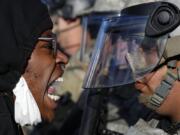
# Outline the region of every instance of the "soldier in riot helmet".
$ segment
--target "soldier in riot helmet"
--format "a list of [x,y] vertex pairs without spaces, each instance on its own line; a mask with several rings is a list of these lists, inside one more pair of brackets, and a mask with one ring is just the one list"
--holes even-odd
[[[68,65],[66,69],[66,73],[63,75],[64,80],[68,80],[61,83],[61,87],[59,87],[59,94],[62,95],[67,92],[71,93],[72,99],[75,103],[78,100],[79,96],[82,91],[82,83],[87,69],[88,63],[90,56],[90,51],[86,49],[86,54],[82,51],[81,46],[81,42],[85,42],[84,43],[88,49],[92,50],[92,43],[90,36],[85,30],[83,25],[86,23],[82,17],[81,13],[79,12],[93,5],[94,1],[95,0],[65,0],[67,1],[61,0],[56,1],[50,0],[42,0],[42,2],[46,4],[48,6],[52,19],[54,23],[53,31],[57,36],[57,40],[59,43],[60,47],[70,58],[69,64]],[[69,85],[70,82],[73,85]]]
[[[166,135],[170,134],[171,135],[180,134],[180,115],[178,103],[180,102],[178,89],[180,84],[179,79],[180,72],[179,67],[179,33],[179,29],[180,22],[179,18],[180,12],[179,8],[173,4],[166,2],[154,2],[150,3],[141,4],[126,8],[121,11],[121,16],[112,18],[108,20],[104,20],[101,26],[96,45],[96,51],[93,52],[92,57],[84,87],[90,89],[104,89],[111,88],[128,84],[135,83],[135,87],[141,91],[142,93],[139,98],[141,103],[154,111],[142,119],[139,119],[135,125],[125,129],[121,134],[130,135],[160,135],[158,134]],[[100,134],[120,134],[117,130],[108,130],[104,129]],[[122,52],[120,53],[115,53],[116,49]],[[118,40],[119,44],[115,44]],[[109,51],[106,50],[110,47]]]

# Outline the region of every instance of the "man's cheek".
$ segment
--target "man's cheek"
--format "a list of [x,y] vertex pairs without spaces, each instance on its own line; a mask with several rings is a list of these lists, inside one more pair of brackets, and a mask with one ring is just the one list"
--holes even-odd
[[49,84],[50,84],[51,78],[53,71],[54,67],[50,66],[52,67],[48,67],[42,71],[41,70],[41,74],[37,79],[39,87],[40,90],[41,88],[41,91],[45,93],[46,90]]

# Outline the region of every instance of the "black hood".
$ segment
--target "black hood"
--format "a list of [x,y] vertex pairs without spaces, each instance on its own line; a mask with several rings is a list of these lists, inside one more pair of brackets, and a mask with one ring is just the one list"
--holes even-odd
[[52,28],[52,23],[47,9],[45,5],[40,2],[40,0],[0,0],[0,31],[1,29],[0,36],[0,72],[0,91],[8,91],[12,90],[15,86],[24,70],[37,41],[38,37],[45,31]]

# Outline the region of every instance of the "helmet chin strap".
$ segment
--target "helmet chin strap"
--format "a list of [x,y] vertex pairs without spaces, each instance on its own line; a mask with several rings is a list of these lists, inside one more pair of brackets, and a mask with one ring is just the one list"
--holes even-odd
[[[163,102],[167,97],[169,93],[172,88],[174,83],[176,80],[180,81],[180,67],[177,67],[177,60],[172,60],[167,63],[167,65],[168,69],[164,79],[162,80],[160,85],[156,89],[154,94],[150,97],[148,101],[148,105],[147,106],[152,109],[155,110],[161,106]],[[168,40],[165,51],[164,50],[163,58],[161,58],[160,64],[164,63],[168,58],[171,58],[175,56],[178,56],[180,51],[180,45],[179,47],[180,40],[180,36],[176,36],[169,39]],[[174,70],[178,71],[175,73],[173,73],[173,69]]]
[[[161,106],[163,102],[167,97],[168,96],[170,91],[172,88],[175,81],[178,80],[179,82],[180,78],[180,67],[176,67],[177,60],[171,60],[173,61],[169,61],[167,65],[168,69],[164,79],[162,80],[160,85],[156,89],[154,94],[149,98],[147,106],[152,109],[155,110]],[[173,73],[172,69],[173,70],[176,69],[177,71],[177,73]]]

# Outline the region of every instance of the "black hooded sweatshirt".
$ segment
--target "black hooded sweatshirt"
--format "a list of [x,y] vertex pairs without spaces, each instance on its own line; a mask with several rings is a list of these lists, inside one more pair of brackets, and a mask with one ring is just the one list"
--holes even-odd
[[18,127],[14,120],[14,104],[12,91],[18,81],[19,81],[20,77],[23,73],[28,61],[37,41],[38,37],[45,31],[52,28],[52,23],[49,16],[46,6],[41,3],[40,0],[0,0],[0,58],[0,135],[19,135]]

